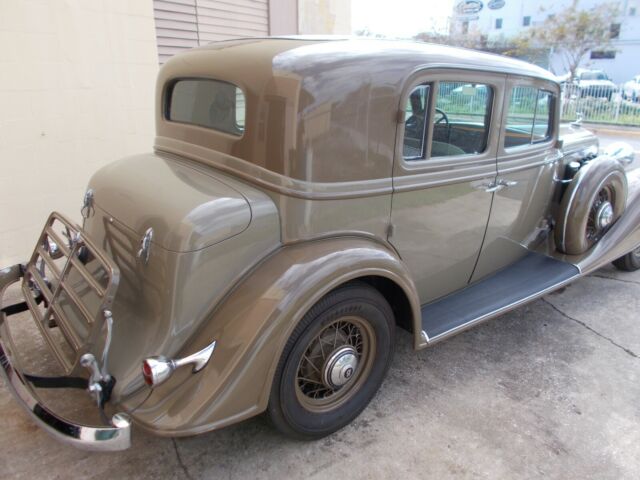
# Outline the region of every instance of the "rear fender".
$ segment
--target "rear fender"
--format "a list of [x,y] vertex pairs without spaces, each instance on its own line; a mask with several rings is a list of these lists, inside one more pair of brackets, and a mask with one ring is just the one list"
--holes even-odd
[[133,415],[137,424],[160,435],[189,435],[215,429],[257,414],[265,410],[278,360],[291,333],[304,314],[323,296],[343,283],[365,276],[380,276],[395,282],[404,292],[409,300],[412,314],[411,323],[418,335],[421,329],[420,307],[416,290],[407,268],[393,252],[381,244],[363,238],[343,237],[302,243],[281,248],[258,265],[218,306],[204,326],[184,348],[185,352],[197,351],[213,338],[217,341],[216,350],[208,365],[200,373],[192,374],[186,369],[176,372],[173,378],[156,388],[151,396]]

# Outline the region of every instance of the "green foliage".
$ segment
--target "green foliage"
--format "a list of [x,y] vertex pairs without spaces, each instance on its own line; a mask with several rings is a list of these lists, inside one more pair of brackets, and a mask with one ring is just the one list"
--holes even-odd
[[610,50],[612,45],[611,34],[611,26],[620,15],[618,2],[604,3],[597,5],[590,9],[581,9],[579,0],[573,0],[571,5],[559,11],[554,15],[549,15],[541,25],[533,26],[515,40],[514,54],[534,48],[542,48],[551,50],[561,55],[567,71],[573,76],[581,61],[588,52],[595,49]]

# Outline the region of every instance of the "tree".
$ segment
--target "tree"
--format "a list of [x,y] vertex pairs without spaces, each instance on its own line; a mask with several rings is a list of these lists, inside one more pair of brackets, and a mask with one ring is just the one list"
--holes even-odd
[[612,49],[612,27],[619,15],[619,2],[603,3],[588,9],[580,9],[579,0],[573,0],[571,5],[551,15],[541,24],[530,28],[515,40],[516,47],[512,53],[516,54],[536,48],[545,48],[559,55],[562,59],[563,63],[571,78],[575,77],[576,70],[587,53],[594,49],[607,50]]
[[431,43],[483,50],[487,50],[487,36],[483,34],[477,29],[473,29],[465,33],[459,32],[452,32],[445,34],[432,31],[428,31],[419,33],[413,37],[416,40]]

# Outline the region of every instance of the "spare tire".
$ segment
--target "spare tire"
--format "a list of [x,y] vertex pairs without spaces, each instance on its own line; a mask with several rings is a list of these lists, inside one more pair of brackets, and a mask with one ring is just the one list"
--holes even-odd
[[619,161],[610,157],[601,157],[593,160],[584,165],[576,174],[567,188],[563,195],[559,212],[557,217],[554,235],[557,249],[562,252],[571,255],[576,255],[584,253],[594,245],[623,213],[626,204],[627,194],[627,183],[626,174],[623,167]]

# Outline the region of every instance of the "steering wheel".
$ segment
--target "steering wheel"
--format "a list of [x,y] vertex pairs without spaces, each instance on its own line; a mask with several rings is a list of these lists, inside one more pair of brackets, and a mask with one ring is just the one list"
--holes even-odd
[[[448,127],[450,123],[447,114],[442,110],[438,108],[435,108],[436,114],[437,114],[434,121],[435,124],[439,124],[443,122],[444,121],[447,126]],[[438,119],[437,115],[441,115]]]
[[424,121],[422,117],[417,115],[412,115],[405,121],[405,130],[410,138],[418,139],[422,136],[423,126]]

